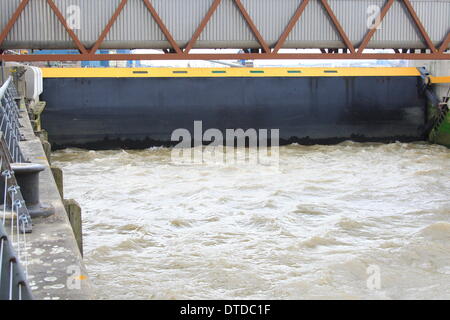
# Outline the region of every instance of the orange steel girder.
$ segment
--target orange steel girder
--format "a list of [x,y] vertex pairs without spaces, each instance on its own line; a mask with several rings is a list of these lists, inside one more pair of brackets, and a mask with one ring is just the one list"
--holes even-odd
[[80,54],[62,54],[36,55],[28,54],[24,55],[6,54],[1,50],[1,46],[4,41],[24,10],[31,0],[22,0],[6,25],[0,34],[0,61],[94,61],[111,60],[200,60],[271,59],[396,59],[419,60],[450,60],[450,55],[445,52],[450,42],[450,31],[438,48],[435,47],[409,0],[401,0],[409,13],[415,25],[422,36],[427,49],[421,49],[419,53],[396,50],[392,53],[363,53],[375,33],[378,26],[391,8],[395,0],[387,0],[377,20],[377,24],[365,36],[359,46],[355,48],[330,6],[327,0],[319,0],[346,47],[340,50],[336,49],[321,49],[321,53],[279,53],[288,37],[301,17],[310,0],[302,0],[285,29],[273,48],[270,48],[240,0],[233,1],[261,47],[260,53],[228,54],[196,54],[190,53],[201,34],[205,29],[222,0],[214,0],[210,8],[184,49],[180,47],[154,8],[150,0],[142,0],[160,29],[173,49],[163,54],[95,54],[101,45],[122,12],[129,0],[121,0],[113,15],[92,48],[85,48],[74,32],[70,28],[61,12],[52,0],[46,0],[53,12],[76,46]]

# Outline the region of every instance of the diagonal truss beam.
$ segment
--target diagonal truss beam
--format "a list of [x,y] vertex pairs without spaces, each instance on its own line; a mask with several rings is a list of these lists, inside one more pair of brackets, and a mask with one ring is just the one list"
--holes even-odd
[[450,43],[450,32],[449,32],[443,42],[440,48],[439,49],[439,53],[444,53],[445,51],[448,47]]
[[[77,55],[41,55],[37,56],[17,55],[9,55],[1,51],[0,61],[50,61],[121,60],[126,57],[126,60],[178,60],[249,59],[372,59],[450,60],[450,55],[445,53],[450,42],[450,33],[448,33],[439,48],[434,45],[409,0],[401,0],[405,6],[431,52],[415,53],[407,49],[396,49],[393,54],[367,54],[363,53],[381,23],[396,0],[387,0],[373,28],[368,31],[356,52],[354,47],[331,8],[327,0],[320,1],[347,47],[340,54],[337,49],[321,50],[323,54],[294,53],[290,54],[282,54],[278,53],[303,14],[310,0],[302,0],[276,44],[272,52],[240,0],[230,0],[235,4],[261,46],[264,52],[260,53],[234,54],[189,54],[189,53],[204,30],[221,3],[221,0],[214,0],[211,6],[187,45],[184,52],[177,44],[172,35],[154,8],[150,0],[142,0],[175,52],[167,51],[166,55],[153,54],[145,55],[99,55],[95,53],[104,41],[129,0],[121,0],[113,15],[95,43],[92,49],[88,51],[71,28],[53,0],[46,1],[75,44],[81,54]],[[20,0],[19,5],[0,34],[0,47],[18,20],[20,16],[31,0]]]
[[163,33],[168,41],[172,47],[176,52],[177,53],[182,53],[182,51],[174,39],[172,35],[152,5],[149,0],[143,0],[146,6],[150,12],[153,18],[157,24],[160,29]]
[[194,46],[202,32],[203,32],[206,26],[210,20],[212,16],[217,9],[221,2],[221,0],[214,0],[214,1],[207,13],[203,19],[185,48],[185,52],[186,54],[190,52]]
[[121,0],[113,15],[104,29],[96,42],[90,51],[90,54],[94,54],[98,50],[108,34],[125,6],[127,4],[128,0]]
[[330,6],[327,0],[321,0],[321,2],[323,6],[327,12],[333,23],[335,27],[339,33],[346,46],[350,51],[351,53],[355,53],[355,49],[341,25],[338,20]]
[[63,26],[70,37],[74,42],[78,49],[82,54],[87,54],[88,52],[72,29],[69,27],[65,18],[54,2],[53,0],[47,0],[47,2],[57,17],[60,22]]
[[265,53],[269,53],[270,49],[268,45],[262,36],[245,8],[242,3],[241,0],[234,0],[234,2],[237,6],[242,15],[246,21],[252,32],[257,39]]
[[411,16],[416,26],[420,32],[426,43],[429,49],[433,52],[437,52],[437,50],[430,38],[430,37],[424,27],[410,1],[411,0],[403,0],[403,2]]
[[0,34],[0,46],[1,46],[4,40],[5,40],[12,28],[14,26],[18,19],[21,14],[29,2],[29,0],[22,0],[14,13],[10,19],[5,27]]
[[277,53],[282,47],[295,26],[299,20],[310,0],[303,0],[302,2],[297,9],[294,15],[290,21],[286,28],[280,37],[273,51],[273,53]]
[[[167,27],[165,25],[160,17],[152,5],[149,0],[142,0],[160,29],[163,33],[170,44],[175,51],[175,52],[180,53],[182,52],[180,48],[177,44]],[[95,53],[103,42],[106,37],[109,33],[112,27],[117,20],[119,16],[128,2],[128,0],[122,0],[105,28],[94,46],[90,51],[90,54],[95,54]]]
[[376,32],[384,19],[387,13],[391,8],[395,0],[388,0],[380,12],[380,15],[376,18],[375,23],[363,39],[358,49],[358,54],[362,54],[365,49]]

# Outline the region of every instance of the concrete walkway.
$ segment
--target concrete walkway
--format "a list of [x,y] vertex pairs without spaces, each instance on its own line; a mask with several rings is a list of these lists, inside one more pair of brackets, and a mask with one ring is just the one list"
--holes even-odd
[[26,159],[33,163],[38,163],[45,166],[45,170],[40,175],[40,198],[42,203],[54,205],[55,215],[45,218],[33,218],[33,232],[27,235],[28,253],[28,271],[30,285],[35,299],[70,299],[81,300],[93,298],[93,290],[73,233],[65,208],[52,173],[40,139],[34,133],[26,110],[20,110],[23,117],[19,120],[23,126],[21,133],[25,135],[26,141],[21,142],[22,151]]

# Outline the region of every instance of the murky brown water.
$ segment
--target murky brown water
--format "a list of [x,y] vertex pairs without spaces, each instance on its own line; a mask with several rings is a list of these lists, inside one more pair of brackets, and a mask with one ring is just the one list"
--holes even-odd
[[139,151],[104,151],[65,150],[54,154],[54,164],[64,168],[66,198],[74,198],[82,204],[84,219],[85,260],[99,298],[140,299],[243,298],[284,299],[339,298],[431,298],[450,298],[450,149],[424,144],[359,144],[348,142],[337,146],[291,146],[281,148],[279,171],[261,166],[173,165],[170,161],[170,149],[158,149]]

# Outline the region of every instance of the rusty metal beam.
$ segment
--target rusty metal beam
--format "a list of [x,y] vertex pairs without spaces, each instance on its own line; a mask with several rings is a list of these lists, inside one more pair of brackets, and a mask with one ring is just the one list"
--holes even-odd
[[90,51],[91,54],[95,53],[100,47],[100,46],[106,37],[109,33],[112,27],[116,21],[126,4],[127,4],[128,0],[121,0],[121,1],[118,6],[108,23]]
[[149,0],[143,0],[146,6],[150,12],[153,18],[164,35],[174,50],[178,53],[182,53],[182,51],[174,39],[172,35],[152,5]]
[[450,32],[449,32],[443,42],[440,48],[439,49],[439,53],[444,53],[448,47],[450,43]]
[[62,24],[66,31],[74,42],[78,49],[81,53],[86,54],[88,53],[86,49],[80,41],[77,36],[74,32],[68,25],[66,20],[56,5],[53,0],[47,0],[47,2],[57,17],[61,24]]
[[271,53],[226,54],[187,54],[169,53],[167,54],[60,54],[30,55],[14,55],[4,54],[0,56],[0,61],[34,62],[32,61],[96,61],[119,60],[250,60],[265,59],[269,60],[292,59],[326,59],[347,60],[351,59],[358,60],[362,59],[393,60],[397,60],[401,59],[408,60],[450,60],[450,54],[444,53],[373,53],[357,54],[335,53],[279,53],[275,54]]
[[351,53],[355,53],[355,49],[353,45],[349,39],[346,33],[342,27],[334,13],[329,4],[327,0],[321,0],[321,2],[323,6],[327,12],[337,30],[345,44],[350,51]]
[[[3,53],[0,57],[0,61],[64,61],[141,60],[216,60],[225,59],[229,60],[240,59],[398,59],[421,60],[450,60],[450,55],[445,52],[450,42],[450,34],[449,32],[438,49],[432,42],[411,4],[410,0],[402,0],[405,6],[423,37],[431,52],[424,50],[419,54],[410,49],[394,50],[394,54],[367,54],[363,53],[376,31],[376,27],[382,22],[395,0],[387,0],[373,29],[369,30],[360,45],[357,52],[335,15],[327,0],[320,1],[346,46],[340,53],[338,49],[322,49],[320,54],[301,53],[281,54],[279,52],[310,2],[309,0],[302,0],[276,44],[272,52],[240,0],[232,0],[235,4],[261,46],[263,53],[258,49],[246,54],[189,54],[198,39],[221,3],[221,0],[214,0],[208,11],[185,48],[184,52],[178,45],[149,0],[142,0],[153,18],[173,48],[166,50],[164,54],[125,54],[99,55],[95,54],[107,36],[129,0],[121,0],[113,15],[92,48],[88,51],[71,28],[53,0],[45,0],[48,4],[75,44],[81,54],[77,55],[11,55]],[[30,0],[22,0],[5,27],[0,34],[0,47],[26,7]]]
[[358,49],[358,54],[362,54],[364,50],[367,46],[375,33],[385,17],[388,11],[389,11],[393,4],[395,0],[388,0],[385,5],[382,9],[379,16],[376,21],[375,25],[368,32],[361,43]]
[[403,2],[410,14],[416,26],[420,32],[426,43],[429,49],[433,52],[437,52],[437,50],[432,41],[430,37],[424,27],[410,1],[411,0],[403,0]]
[[277,53],[282,47],[295,26],[299,20],[306,7],[309,3],[310,0],[303,0],[302,2],[297,9],[294,15],[290,21],[286,28],[280,37],[273,51],[273,53]]
[[270,49],[268,45],[262,36],[245,8],[241,2],[241,0],[234,0],[235,5],[236,4],[242,15],[246,21],[252,32],[257,39],[265,53],[269,53]]
[[192,49],[201,34],[210,20],[212,16],[217,9],[221,2],[221,0],[214,0],[214,1],[210,8],[193,35],[191,39],[187,45],[185,49],[185,53],[189,53]]
[[0,46],[1,46],[4,40],[5,40],[12,28],[14,26],[18,19],[21,14],[29,2],[29,0],[22,0],[10,19],[0,34]]

